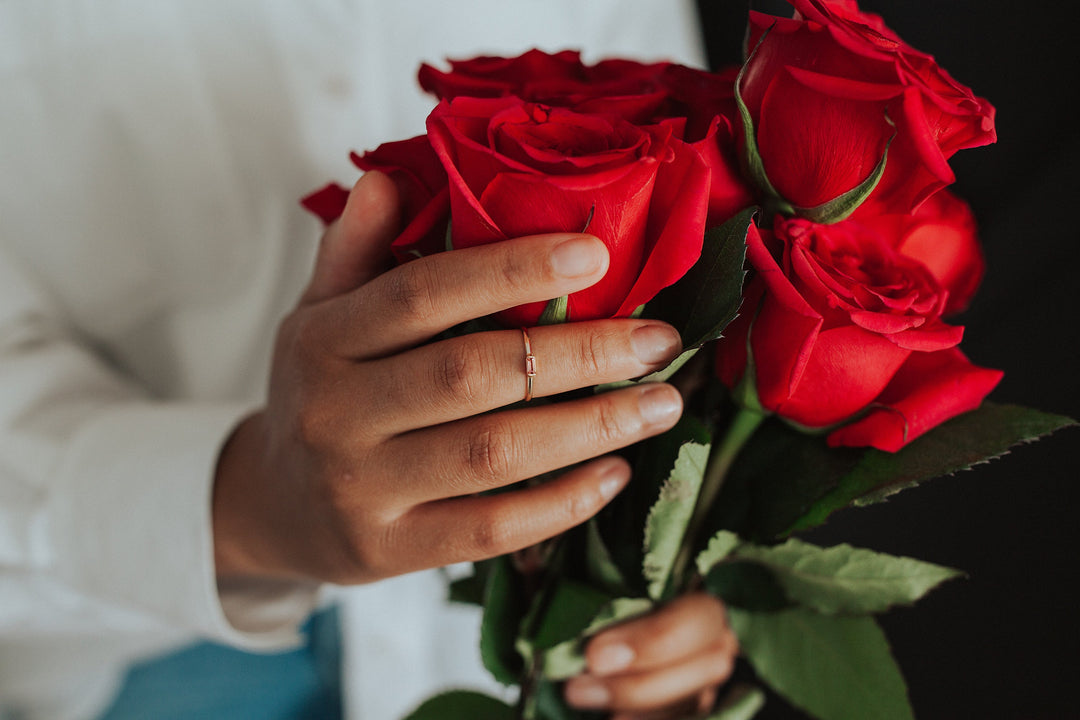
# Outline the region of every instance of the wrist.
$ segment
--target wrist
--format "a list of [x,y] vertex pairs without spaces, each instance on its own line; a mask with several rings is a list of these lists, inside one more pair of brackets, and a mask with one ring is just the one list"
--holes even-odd
[[256,491],[261,474],[263,413],[259,412],[246,417],[235,427],[223,446],[216,465],[212,497],[212,516],[215,570],[219,581],[231,578],[274,575],[265,557],[268,547],[261,531],[269,499],[264,487],[262,494]]

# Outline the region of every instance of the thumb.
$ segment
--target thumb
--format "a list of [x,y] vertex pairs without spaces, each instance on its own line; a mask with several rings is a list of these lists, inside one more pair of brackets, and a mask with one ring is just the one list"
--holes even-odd
[[328,227],[321,240],[311,280],[300,301],[301,305],[312,304],[350,291],[364,284],[385,270],[390,257],[390,246],[399,229],[400,219],[400,202],[395,184],[386,174],[376,171],[369,171],[362,176],[353,187],[341,216]]

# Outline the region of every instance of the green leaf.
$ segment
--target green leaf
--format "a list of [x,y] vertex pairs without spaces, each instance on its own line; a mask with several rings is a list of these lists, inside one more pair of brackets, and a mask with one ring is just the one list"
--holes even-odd
[[544,676],[549,679],[560,680],[575,676],[585,670],[584,644],[587,639],[607,627],[646,613],[652,609],[653,603],[645,598],[617,598],[612,600],[603,607],[578,637],[568,640],[548,649],[544,654],[542,664]]
[[598,394],[636,385],[655,382],[665,382],[686,364],[701,349],[696,347],[683,352],[673,360],[666,367],[635,380],[625,380],[601,384],[594,387],[594,392]]
[[531,643],[535,649],[547,649],[567,640],[574,638],[590,625],[600,611],[614,599],[610,595],[584,584],[567,579],[562,579],[557,582]]
[[705,587],[710,593],[723,599],[726,605],[754,611],[774,611],[792,606],[783,589],[769,569],[758,563],[747,561],[726,561],[715,565],[705,577]]
[[736,684],[730,688],[721,702],[717,707],[705,720],[749,720],[763,707],[766,701],[765,692],[758,687],[747,684]]
[[697,556],[695,563],[699,574],[703,577],[719,562],[727,557],[741,543],[741,539],[734,533],[722,529],[711,538],[706,548]]
[[886,638],[872,617],[825,616],[805,608],[796,608],[770,613],[757,613],[729,607],[729,620],[739,640],[742,651],[760,678],[794,705],[822,720],[912,720],[913,716],[903,678],[893,658]]
[[642,570],[648,585],[649,596],[658,600],[664,592],[671,571],[681,546],[682,540],[696,504],[709,455],[710,445],[687,441],[680,449],[674,465],[660,492],[660,496],[650,512],[646,522],[644,539],[645,553]]
[[500,682],[507,685],[516,684],[524,667],[522,659],[515,647],[517,631],[525,614],[524,602],[515,581],[514,571],[508,558],[504,556],[495,559],[491,564],[486,586],[480,636],[481,655],[485,668]]
[[769,569],[789,600],[827,614],[861,614],[882,612],[895,605],[913,603],[940,583],[961,575],[959,571],[906,557],[899,557],[858,548],[845,544],[824,548],[792,538],[780,546],[764,547],[747,543],[740,546],[735,554],[736,558],[756,561]]
[[567,322],[568,304],[568,294],[551,300],[546,305],[538,320],[538,325],[546,325],[559,324]]
[[455,690],[439,694],[427,700],[405,718],[405,720],[514,720],[515,716],[514,708],[497,699],[474,691]]
[[571,708],[564,701],[561,690],[561,686],[558,682],[542,679],[536,684],[535,699],[536,720],[602,720],[607,716]]
[[770,418],[761,424],[741,450],[731,469],[703,527],[706,538],[722,529],[730,530],[748,541],[768,542],[780,537],[821,498],[835,488],[843,476],[855,466],[864,451],[860,449],[828,448],[822,437],[802,434],[776,418]]
[[630,589],[621,571],[614,561],[600,533],[596,519],[592,518],[586,523],[585,534],[585,555],[586,569],[590,580],[606,591],[616,595],[625,595]]
[[984,403],[980,408],[952,419],[913,441],[896,453],[866,450],[853,468],[838,479],[837,485],[793,521],[788,531],[800,530],[820,525],[835,510],[854,504],[867,504],[880,501],[895,493],[929,479],[959,471],[1006,454],[1013,445],[1032,442],[1057,430],[1078,424],[1074,419],[1018,406]]
[[683,278],[657,295],[646,307],[645,315],[651,318],[663,320],[673,325],[679,332],[686,350],[698,347],[721,336],[723,330],[737,314],[742,301],[742,288],[744,277],[745,241],[748,229],[757,211],[757,207],[749,207],[719,226],[705,232],[701,257]]
[[480,576],[475,574],[452,581],[449,586],[449,601],[458,603],[479,605],[483,605],[486,583]]
[[646,583],[642,577],[642,564],[644,556],[643,530],[652,507],[660,493],[660,489],[670,474],[681,448],[687,442],[710,443],[709,428],[687,412],[671,430],[638,443],[633,475],[633,492],[622,492],[598,515],[598,526],[613,560],[634,593],[645,593]]

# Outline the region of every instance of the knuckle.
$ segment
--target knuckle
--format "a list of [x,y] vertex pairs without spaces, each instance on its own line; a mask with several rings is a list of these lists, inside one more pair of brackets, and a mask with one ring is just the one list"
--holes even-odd
[[593,413],[593,419],[590,425],[590,431],[594,440],[597,445],[607,447],[622,445],[626,431],[624,427],[625,420],[617,402],[608,393],[597,398]]
[[305,447],[319,449],[326,448],[337,435],[335,428],[337,424],[335,415],[330,409],[330,405],[319,400],[313,393],[309,393],[307,397],[300,398],[294,417],[294,434],[301,445]]
[[[343,520],[345,525],[339,529],[339,536],[345,538],[341,545],[340,551],[343,557],[343,565],[348,568],[347,575],[352,583],[359,581],[368,582],[393,576],[400,572],[397,561],[397,523],[377,516],[365,515],[363,532],[357,532],[350,522]],[[350,514],[350,518],[355,519],[355,515]]]
[[496,423],[490,423],[468,436],[463,453],[466,469],[472,477],[494,484],[508,476],[513,467],[516,454],[512,433],[503,425]]
[[507,250],[500,256],[498,268],[498,277],[504,291],[511,297],[516,297],[535,283],[537,279],[536,274],[524,255],[524,253],[512,251],[511,247],[502,246]]
[[466,341],[450,345],[437,364],[435,381],[436,386],[444,391],[449,399],[457,401],[472,401],[483,392],[485,368],[488,367],[489,354],[478,342]]
[[494,514],[487,514],[477,518],[471,530],[470,539],[471,549],[478,558],[493,557],[515,549],[514,544],[515,535],[509,523],[504,519]]
[[390,303],[405,320],[425,320],[437,313],[436,290],[438,286],[438,279],[430,264],[422,262],[412,262],[401,267],[399,272],[388,272],[386,294]]
[[567,518],[568,524],[577,524],[593,516],[604,504],[604,500],[597,490],[593,489],[588,491],[579,491],[567,493],[564,500],[563,517]]
[[585,372],[592,376],[604,375],[609,367],[606,338],[602,335],[597,333],[586,333],[581,342],[580,355],[580,361]]

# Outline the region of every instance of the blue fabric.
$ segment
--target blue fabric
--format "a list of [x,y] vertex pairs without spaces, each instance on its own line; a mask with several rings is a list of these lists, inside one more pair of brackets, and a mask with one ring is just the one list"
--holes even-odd
[[293,651],[276,654],[253,654],[211,643],[200,643],[168,655],[133,666],[129,671],[119,695],[101,720],[340,720],[342,716],[340,670],[340,643],[337,609],[329,609],[316,614],[305,625],[306,645]]

